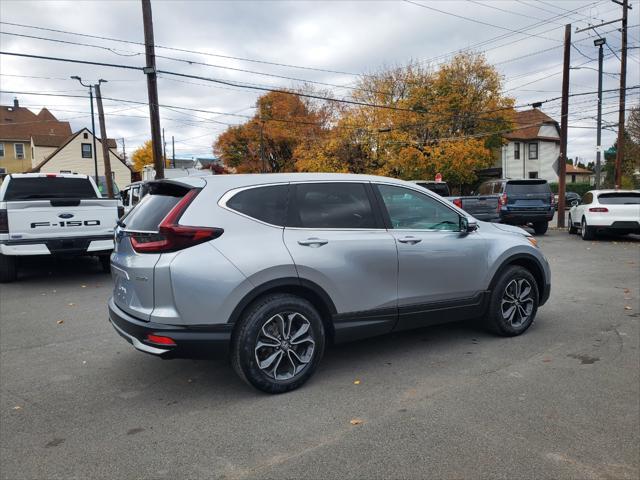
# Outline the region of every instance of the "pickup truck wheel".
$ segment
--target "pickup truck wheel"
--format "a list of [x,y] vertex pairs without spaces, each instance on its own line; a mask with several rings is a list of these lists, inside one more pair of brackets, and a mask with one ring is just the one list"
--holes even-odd
[[537,235],[543,235],[547,232],[548,228],[548,222],[546,221],[543,221],[539,222],[533,222],[533,226],[534,230]]
[[516,336],[522,334],[533,324],[537,311],[539,299],[539,294],[536,280],[530,272],[522,266],[513,265],[502,273],[491,293],[489,308],[485,320],[485,324],[488,329],[501,336]]
[[16,280],[17,276],[17,262],[15,256],[6,256],[0,253],[0,283],[7,283]]
[[268,393],[283,393],[298,388],[312,376],[322,357],[325,343],[325,335],[322,319],[314,307],[305,299],[289,294],[271,294],[260,298],[252,304],[242,316],[236,328],[232,342],[231,362],[237,374],[246,382],[256,388]]
[[571,215],[572,214],[569,214],[568,219],[568,233],[571,234],[575,234],[577,233],[577,229],[573,223],[573,221]]

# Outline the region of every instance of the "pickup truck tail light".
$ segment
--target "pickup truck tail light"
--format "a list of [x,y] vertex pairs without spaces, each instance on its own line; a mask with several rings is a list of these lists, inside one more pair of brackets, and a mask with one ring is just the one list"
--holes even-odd
[[199,193],[200,189],[192,189],[177,203],[161,222],[158,228],[158,232],[130,232],[130,238],[133,249],[139,253],[160,253],[176,251],[196,245],[220,237],[225,230],[218,228],[179,225],[178,221],[187,208]]
[[605,213],[609,211],[607,208],[603,207],[591,207],[593,208],[589,208],[589,212],[592,212]]
[[453,200],[453,204],[459,208],[463,209],[462,208],[462,200],[459,198],[457,198]]
[[508,198],[506,193],[503,193],[499,198],[497,210],[499,212],[502,206],[506,206]]
[[5,233],[6,235],[9,231],[8,224],[8,214],[6,209],[0,209],[0,234]]

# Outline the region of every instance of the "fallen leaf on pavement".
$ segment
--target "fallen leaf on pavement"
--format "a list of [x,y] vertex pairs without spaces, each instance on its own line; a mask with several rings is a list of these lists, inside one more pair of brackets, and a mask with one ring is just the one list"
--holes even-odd
[[75,306],[75,303],[68,303],[68,306]]
[[64,320],[58,320],[57,323],[58,325],[62,325],[64,322]]
[[86,288],[86,285],[81,285],[81,288]]
[[21,406],[17,405],[18,406],[14,406],[13,409],[14,410],[21,410],[22,408]]
[[350,424],[353,425],[359,425],[363,423],[363,420],[359,419],[352,419],[351,421],[350,419]]
[[631,292],[630,291],[628,288],[624,288],[623,291],[626,295],[627,294]]
[[624,307],[625,310],[632,310],[632,307],[631,307],[627,305],[627,306]]
[[552,361],[552,358],[546,357],[544,359],[543,357],[543,362],[548,363]]
[[359,385],[361,382],[360,380],[356,380],[353,382],[355,385]]

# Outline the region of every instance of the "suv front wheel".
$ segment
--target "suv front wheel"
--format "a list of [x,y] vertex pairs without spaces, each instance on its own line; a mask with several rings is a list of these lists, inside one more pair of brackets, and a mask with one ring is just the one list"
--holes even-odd
[[253,303],[241,317],[233,339],[231,357],[233,367],[239,376],[248,383],[258,389],[270,393],[282,393],[298,388],[312,376],[320,361],[324,352],[325,338],[323,323],[316,309],[305,299],[289,294],[272,294],[262,297]]
[[537,312],[539,295],[536,281],[532,274],[523,267],[515,265],[509,267],[501,275],[496,283],[491,295],[490,303],[486,319],[486,326],[495,333],[504,336],[514,336],[522,334],[532,325]]

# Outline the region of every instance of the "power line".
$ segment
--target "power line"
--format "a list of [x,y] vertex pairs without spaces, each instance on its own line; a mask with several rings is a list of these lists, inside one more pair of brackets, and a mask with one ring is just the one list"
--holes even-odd
[[[174,47],[171,47],[154,44],[155,48],[214,57],[257,63],[281,67],[292,68],[338,74],[356,76],[360,76],[361,74],[350,72],[312,67],[289,64],[227,55],[217,54]],[[61,30],[11,22],[0,21],[1,24],[52,32],[110,41],[145,46],[144,42],[140,42],[129,40],[125,40],[111,37],[88,34]]]

